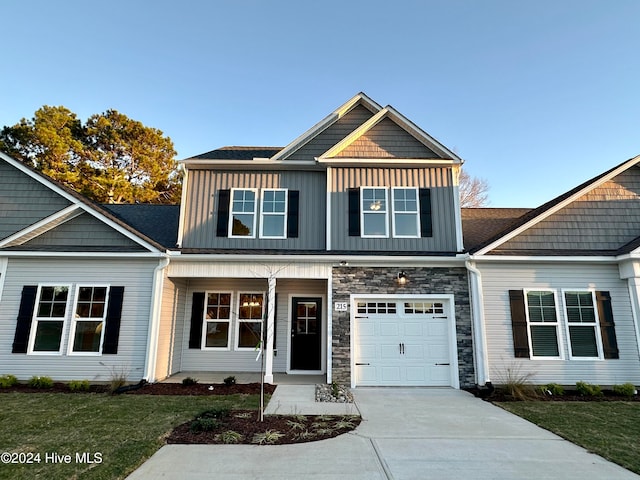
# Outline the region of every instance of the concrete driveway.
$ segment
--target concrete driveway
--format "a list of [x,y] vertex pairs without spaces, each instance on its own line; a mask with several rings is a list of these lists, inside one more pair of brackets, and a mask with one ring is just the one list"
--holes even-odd
[[451,389],[401,388],[360,388],[353,390],[356,404],[363,418],[361,425],[352,433],[324,441],[282,446],[205,446],[172,445],[164,447],[128,478],[134,479],[170,478],[175,479],[312,479],[439,479],[495,480],[530,479],[596,480],[640,479],[634,474],[488,403],[482,401],[465,392]]

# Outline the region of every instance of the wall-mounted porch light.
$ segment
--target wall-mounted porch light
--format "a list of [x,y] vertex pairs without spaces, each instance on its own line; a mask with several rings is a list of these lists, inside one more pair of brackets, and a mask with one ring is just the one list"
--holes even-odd
[[407,277],[405,272],[404,271],[400,271],[397,275],[397,280],[398,284],[403,285],[405,285],[407,282]]

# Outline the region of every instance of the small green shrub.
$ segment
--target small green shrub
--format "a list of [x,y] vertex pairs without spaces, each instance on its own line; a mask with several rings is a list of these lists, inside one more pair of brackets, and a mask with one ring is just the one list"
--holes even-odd
[[340,387],[338,383],[334,381],[333,381],[331,385],[332,395],[333,397],[337,397],[336,398],[340,396]]
[[230,411],[229,408],[223,407],[219,407],[217,408],[210,409],[202,412],[196,416],[196,419],[202,419],[206,418],[217,419],[221,419],[229,416]]
[[618,395],[628,397],[632,397],[637,394],[637,389],[632,383],[626,383],[621,385],[614,385],[612,389],[615,394]]
[[538,386],[538,390],[542,395],[549,396],[561,396],[565,393],[564,389],[561,385],[554,383],[549,383],[549,384]]
[[190,428],[190,432],[195,433],[206,432],[211,431],[218,427],[219,423],[217,419],[213,418],[198,418],[191,423]]
[[252,440],[252,443],[261,445],[266,444],[273,444],[283,436],[283,434],[277,431],[267,430],[266,432],[260,433],[255,434]]
[[9,388],[18,384],[18,378],[13,375],[9,374],[5,374],[5,375],[0,376],[0,388]]
[[230,430],[228,430],[218,435],[218,440],[225,444],[235,444],[240,442],[244,438],[240,433]]
[[53,387],[54,383],[50,377],[46,376],[34,376],[29,380],[28,385],[29,387],[41,389],[48,389]]
[[224,379],[223,381],[226,386],[231,386],[236,384],[236,380],[235,376],[229,376],[225,378]]
[[190,386],[195,385],[198,383],[198,379],[196,379],[192,377],[187,377],[182,380],[182,385],[185,386]]
[[84,391],[89,391],[90,389],[90,385],[88,380],[71,380],[68,385],[69,389],[73,392]]
[[586,382],[576,382],[576,389],[579,394],[583,396],[587,396],[592,397],[602,396],[603,394],[601,387],[598,385],[591,384]]

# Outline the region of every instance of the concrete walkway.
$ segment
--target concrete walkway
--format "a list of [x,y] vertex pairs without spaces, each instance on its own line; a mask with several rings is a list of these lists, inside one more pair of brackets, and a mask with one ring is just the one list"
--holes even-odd
[[[148,461],[131,475],[130,479],[297,479],[308,477],[313,480],[336,479],[367,479],[510,480],[514,479],[613,480],[640,479],[634,474],[488,403],[475,398],[466,392],[450,389],[404,388],[359,388],[354,390],[356,405],[363,418],[361,425],[353,432],[333,439],[303,444],[272,446],[171,445],[163,447]],[[294,404],[298,413],[325,413],[311,410],[313,405],[323,408],[295,386],[278,386],[281,395],[272,397],[269,407],[283,412]]]

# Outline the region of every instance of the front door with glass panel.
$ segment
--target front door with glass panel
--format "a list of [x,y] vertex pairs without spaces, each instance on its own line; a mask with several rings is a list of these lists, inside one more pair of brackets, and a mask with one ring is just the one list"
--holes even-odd
[[322,298],[294,297],[292,301],[291,334],[291,353],[290,366],[291,370],[313,370],[317,371],[321,370],[321,334],[322,318],[321,314],[322,302]]

